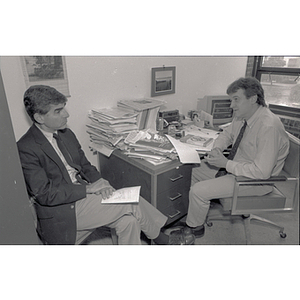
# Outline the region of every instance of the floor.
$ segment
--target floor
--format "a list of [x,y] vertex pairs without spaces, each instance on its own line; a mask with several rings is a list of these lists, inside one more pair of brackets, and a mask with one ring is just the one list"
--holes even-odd
[[[284,231],[288,235],[284,238],[280,237],[279,230],[270,225],[262,226],[260,222],[252,220],[249,225],[249,219],[238,218],[231,221],[215,221],[211,227],[205,226],[205,234],[202,238],[196,239],[195,245],[246,245],[250,244],[255,245],[299,245],[299,206],[297,206],[294,212],[260,214],[260,216],[268,219],[284,227]],[[89,245],[112,245],[112,243],[109,230],[101,228],[88,237],[84,244]],[[221,208],[219,204],[215,204],[209,213],[212,213],[221,215]],[[142,234],[142,245],[149,245],[149,240]],[[167,234],[171,229],[167,229]]]
[[[270,213],[260,214],[259,216],[267,219],[283,227],[287,237],[283,238],[279,235],[279,230],[271,225],[267,225],[255,220],[250,221],[246,218],[237,217],[230,221],[214,221],[211,227],[206,226],[206,232],[204,237],[196,240],[196,245],[245,245],[249,244],[256,245],[299,245],[299,213],[297,209],[296,211],[287,213]],[[214,208],[218,213],[222,210],[218,206]]]

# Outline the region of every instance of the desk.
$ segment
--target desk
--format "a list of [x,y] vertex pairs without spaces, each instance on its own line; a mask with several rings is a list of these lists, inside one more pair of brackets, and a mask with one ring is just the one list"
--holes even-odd
[[117,189],[132,186],[141,186],[141,196],[149,202],[164,214],[170,218],[166,225],[173,223],[187,214],[188,204],[188,195],[190,187],[192,168],[196,165],[192,164],[181,164],[178,160],[158,165],[154,165],[141,159],[130,158],[119,150],[117,148],[109,158],[100,153],[98,154],[101,173],[102,177],[110,182],[113,187]]

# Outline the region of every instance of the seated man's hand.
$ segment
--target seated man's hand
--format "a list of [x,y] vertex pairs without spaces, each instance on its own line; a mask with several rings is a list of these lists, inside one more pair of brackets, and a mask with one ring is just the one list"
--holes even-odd
[[97,181],[86,186],[86,191],[87,193],[101,195],[103,199],[106,199],[110,197],[115,190],[109,183],[108,181],[102,178],[98,180]]
[[214,166],[220,168],[226,168],[226,165],[228,160],[223,154],[221,150],[222,149],[216,148],[215,147],[203,161],[205,161]]
[[101,195],[102,199],[106,199],[110,197],[111,195],[112,197],[112,195],[115,190],[115,189],[111,187],[106,187],[108,188],[104,188],[94,193],[97,195]]

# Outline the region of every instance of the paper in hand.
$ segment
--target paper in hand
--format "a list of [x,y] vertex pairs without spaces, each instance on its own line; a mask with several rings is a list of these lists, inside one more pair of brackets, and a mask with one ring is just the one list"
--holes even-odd
[[130,187],[124,188],[114,191],[114,192],[111,197],[106,199],[102,199],[102,203],[107,204],[127,203],[137,203],[139,202],[140,190],[141,186],[136,186],[134,187]]

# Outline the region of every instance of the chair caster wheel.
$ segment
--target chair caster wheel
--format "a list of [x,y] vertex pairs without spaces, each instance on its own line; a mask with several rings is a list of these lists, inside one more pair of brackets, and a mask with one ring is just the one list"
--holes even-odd
[[213,225],[213,223],[209,221],[209,222],[206,223],[208,227],[214,226]]
[[281,239],[282,238],[286,238],[287,234],[283,232],[279,232],[280,234]]
[[251,216],[248,214],[244,215],[242,215],[242,218],[245,219],[249,218]]

